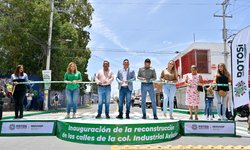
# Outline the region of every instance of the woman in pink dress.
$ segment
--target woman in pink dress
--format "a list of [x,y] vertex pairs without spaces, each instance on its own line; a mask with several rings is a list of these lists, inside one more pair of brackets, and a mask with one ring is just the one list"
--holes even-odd
[[200,98],[199,93],[197,89],[197,85],[202,85],[202,80],[203,80],[201,75],[197,73],[197,67],[194,65],[192,65],[191,68],[191,73],[187,74],[185,82],[187,86],[186,93],[186,105],[188,105],[189,106],[190,118],[188,119],[193,120],[192,112],[194,106],[195,112],[195,120],[198,120],[198,107]]

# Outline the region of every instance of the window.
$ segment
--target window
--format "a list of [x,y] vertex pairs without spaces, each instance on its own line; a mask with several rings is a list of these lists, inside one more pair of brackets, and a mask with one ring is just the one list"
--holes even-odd
[[196,50],[196,63],[198,70],[199,73],[209,73],[210,60],[209,62],[208,59],[208,50]]
[[210,67],[209,69],[210,63],[210,59],[209,54],[210,56],[210,50],[201,50],[193,49],[186,54],[182,56],[181,60],[182,68],[182,75],[189,73],[190,73],[190,69],[192,65],[196,65],[198,70],[198,73],[210,73]]

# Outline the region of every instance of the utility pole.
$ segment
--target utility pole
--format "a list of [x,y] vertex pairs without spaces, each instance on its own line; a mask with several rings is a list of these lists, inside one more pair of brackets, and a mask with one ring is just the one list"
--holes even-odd
[[214,17],[222,17],[223,19],[223,35],[224,49],[224,53],[223,51],[224,57],[224,62],[227,68],[228,66],[228,56],[229,52],[227,50],[227,35],[226,22],[226,18],[232,18],[231,14],[230,16],[226,15],[226,11],[227,7],[229,4],[229,0],[224,0],[222,4],[219,5],[222,5],[222,15],[215,15],[214,13]]
[[[47,54],[46,67],[46,71],[49,71],[50,69],[50,65],[51,53],[51,49],[52,33],[53,23],[54,7],[54,0],[50,0],[50,20],[49,25],[48,40]],[[49,92],[49,88],[48,88],[45,86],[46,87],[44,91],[44,110],[48,110],[48,104]],[[51,71],[49,76],[50,76],[49,79],[50,77],[50,81],[51,79]]]

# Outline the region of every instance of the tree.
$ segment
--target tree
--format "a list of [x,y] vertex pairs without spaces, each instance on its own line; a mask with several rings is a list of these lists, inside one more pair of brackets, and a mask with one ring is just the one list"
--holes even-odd
[[[34,0],[30,1],[22,0],[0,0],[0,56],[1,64],[0,66],[1,74],[12,74],[14,69],[18,64],[22,64],[25,66],[27,74],[34,74],[40,76],[43,69],[45,69],[47,46],[48,32],[50,8],[49,0]],[[66,70],[68,63],[72,61],[77,63],[78,69],[82,74],[83,80],[88,81],[87,68],[88,61],[91,53],[89,49],[86,47],[90,39],[89,34],[85,29],[87,27],[91,27],[91,22],[93,9],[90,3],[86,0],[59,0],[55,2],[55,7],[56,9],[54,13],[51,59],[52,80],[63,80],[64,74]],[[52,85],[52,89],[59,90],[65,87],[65,85]]]

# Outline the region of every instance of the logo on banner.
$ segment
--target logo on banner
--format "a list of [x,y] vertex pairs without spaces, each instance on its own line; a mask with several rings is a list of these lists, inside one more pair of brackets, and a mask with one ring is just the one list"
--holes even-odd
[[241,81],[237,83],[234,88],[235,95],[236,97],[240,97],[244,95],[246,93],[247,89],[246,83],[243,81]]
[[9,127],[10,130],[14,130],[15,128],[15,124],[10,124]]
[[190,127],[194,130],[197,130],[198,127],[197,124],[194,124]]

